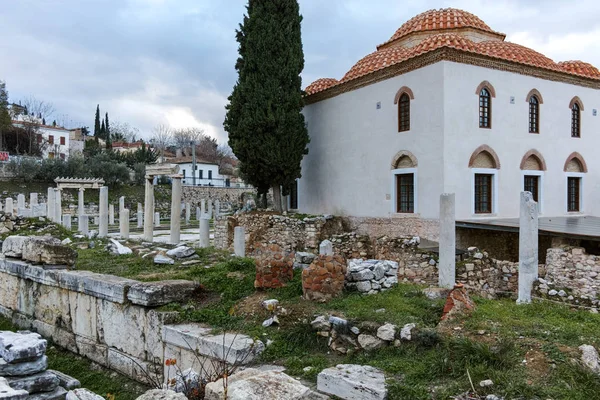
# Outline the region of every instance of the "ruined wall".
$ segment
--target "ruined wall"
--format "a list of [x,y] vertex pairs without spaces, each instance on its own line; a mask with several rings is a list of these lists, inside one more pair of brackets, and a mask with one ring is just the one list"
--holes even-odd
[[240,209],[244,206],[247,200],[253,200],[256,193],[255,189],[245,188],[227,188],[221,187],[191,186],[183,186],[182,197],[182,202],[189,203],[194,207],[200,207],[201,199],[211,199],[213,202],[219,200],[222,204],[223,211],[227,211],[231,209],[235,210]]
[[439,221],[436,219],[428,219],[413,217],[390,218],[347,217],[351,229],[362,235],[367,235],[373,238],[378,238],[384,236],[398,237],[417,236],[430,240],[437,241],[439,238]]

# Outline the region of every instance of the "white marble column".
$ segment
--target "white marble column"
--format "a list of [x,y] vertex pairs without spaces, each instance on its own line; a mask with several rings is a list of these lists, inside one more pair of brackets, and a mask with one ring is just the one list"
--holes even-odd
[[518,284],[519,290],[517,303],[531,303],[531,294],[534,282],[538,279],[538,204],[534,201],[531,192],[521,192],[520,199],[519,243],[519,263]]
[[159,212],[155,212],[154,215],[154,227],[160,227],[160,214]]
[[19,194],[17,197],[17,209],[25,209],[25,195],[23,194]]
[[172,199],[171,208],[170,231],[170,244],[177,244],[180,242],[181,222],[181,207],[182,185],[182,176],[180,175],[171,176],[172,180]]
[[55,219],[55,203],[56,197],[55,195],[54,188],[50,187],[47,191],[47,217],[50,221],[54,221]]
[[153,242],[153,225],[154,205],[154,196],[153,177],[146,176],[145,189],[145,201],[144,224],[144,232],[143,239],[148,242]]
[[200,236],[199,245],[200,248],[206,248],[210,246],[210,220],[204,217],[203,216],[200,220],[199,225],[199,232]]
[[191,207],[190,203],[185,203],[185,221],[186,225],[190,223],[191,217]]
[[14,204],[13,199],[9,197],[10,198],[6,198],[5,203],[5,213],[10,214],[8,213],[13,214],[14,212]]
[[245,257],[245,228],[241,226],[238,226],[234,228],[234,254],[239,257]]
[[119,216],[120,237],[123,239],[129,239],[130,232],[129,225],[129,216],[130,212],[129,209],[124,209],[120,211]]
[[138,211],[137,214],[137,228],[143,228],[144,220],[144,214],[142,211]]
[[201,199],[200,216],[201,217],[205,215],[206,213],[206,201],[205,199]]
[[85,215],[81,215],[79,216],[78,217],[78,230],[81,234],[86,235],[88,235],[89,231],[89,216]]
[[71,215],[67,214],[62,216],[62,224],[69,232],[72,228],[72,219]]
[[325,256],[333,256],[334,252],[333,249],[333,245],[331,241],[329,240],[325,240],[320,243],[319,248],[319,254]]
[[125,197],[123,196],[122,195],[119,199],[119,212],[120,214],[121,210],[125,209]]
[[55,222],[59,224],[62,223],[62,191],[56,187],[55,192]]
[[455,286],[455,281],[456,240],[455,219],[455,194],[442,193],[440,197],[440,226],[439,249],[439,262],[438,266],[439,276],[438,283],[439,287],[451,289]]
[[114,225],[115,223],[115,211],[114,206],[115,205],[111,204],[109,206],[109,225]]
[[83,188],[79,188],[78,197],[78,215],[80,216],[85,214],[84,205],[84,193],[85,189]]
[[98,235],[101,239],[108,235],[108,187],[104,186],[100,188],[99,211],[99,226],[98,231],[99,231]]
[[37,206],[38,204],[38,193],[30,193],[30,208],[33,208],[33,206]]

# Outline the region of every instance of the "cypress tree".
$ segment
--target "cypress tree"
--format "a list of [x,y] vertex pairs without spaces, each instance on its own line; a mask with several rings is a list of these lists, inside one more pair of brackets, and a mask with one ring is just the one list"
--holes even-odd
[[104,118],[101,123],[101,127],[99,133],[99,138],[103,139],[104,141],[105,137],[105,123]]
[[297,0],[249,0],[246,15],[237,33],[240,55],[236,64],[238,79],[229,100],[224,126],[229,135],[229,144],[240,162],[240,171],[243,178],[258,189],[260,194],[267,193],[269,186],[273,189],[275,208],[281,212],[281,186],[287,192],[295,180],[301,177],[300,163],[307,150],[309,139],[302,111],[303,107],[301,73],[304,67],[304,58],[301,39],[301,18]]
[[101,132],[99,131],[101,130],[100,117],[99,105],[97,105],[97,107],[95,117],[94,133],[94,137],[99,138]]
[[5,81],[0,81],[0,152],[3,148],[3,144],[4,132],[8,131],[12,127],[11,118],[8,109],[8,93],[6,89]]
[[105,132],[106,148],[112,148],[112,140],[110,130],[110,128],[108,114],[107,112],[105,115]]

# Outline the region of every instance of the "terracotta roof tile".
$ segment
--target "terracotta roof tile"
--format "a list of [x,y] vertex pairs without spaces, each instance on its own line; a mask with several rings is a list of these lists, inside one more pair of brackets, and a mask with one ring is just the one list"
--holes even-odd
[[579,60],[572,60],[570,61],[559,62],[558,65],[563,71],[573,74],[594,78],[600,78],[600,72],[597,68],[590,64]]
[[308,95],[323,91],[324,90],[340,82],[336,79],[332,78],[320,78],[312,83],[306,87],[305,91]]

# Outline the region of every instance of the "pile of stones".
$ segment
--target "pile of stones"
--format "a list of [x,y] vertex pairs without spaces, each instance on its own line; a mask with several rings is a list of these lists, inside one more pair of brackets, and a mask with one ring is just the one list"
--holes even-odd
[[368,294],[373,294],[387,290],[398,283],[398,263],[394,261],[382,260],[370,260],[354,259],[348,261],[346,277],[346,289]]
[[77,257],[77,252],[64,244],[58,239],[48,236],[9,236],[2,242],[2,253],[5,257],[18,258],[28,261],[35,264],[42,264],[52,266],[56,265],[69,267],[74,265]]
[[48,361],[46,354],[47,342],[38,334],[25,331],[20,332],[0,331],[0,397],[4,400],[63,400],[67,395],[67,390],[75,389],[81,385],[77,380],[55,371],[47,370]]
[[4,211],[0,211],[0,235],[19,230],[28,228],[30,224],[29,224],[28,220],[14,213],[5,213]]

